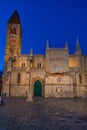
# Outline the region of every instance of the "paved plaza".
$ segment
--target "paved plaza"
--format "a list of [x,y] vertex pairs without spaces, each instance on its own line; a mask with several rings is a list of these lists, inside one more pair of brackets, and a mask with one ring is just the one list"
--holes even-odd
[[5,104],[2,106],[0,106],[0,130],[87,130],[87,99],[80,98],[68,99],[63,99],[51,98],[47,99],[43,98],[34,98],[34,101],[32,102],[26,102],[26,99],[24,98],[7,98],[3,100],[5,100]]

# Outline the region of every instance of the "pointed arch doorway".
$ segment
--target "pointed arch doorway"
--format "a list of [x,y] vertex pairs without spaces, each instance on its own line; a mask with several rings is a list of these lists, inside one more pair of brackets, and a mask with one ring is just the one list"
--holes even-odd
[[36,80],[34,84],[34,96],[42,96],[42,85],[40,81],[38,80]]

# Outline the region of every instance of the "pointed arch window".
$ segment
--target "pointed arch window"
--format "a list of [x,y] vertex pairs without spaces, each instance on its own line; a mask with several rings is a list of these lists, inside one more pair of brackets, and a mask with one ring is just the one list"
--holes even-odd
[[17,83],[20,83],[21,79],[21,77],[20,73],[18,73],[17,78]]

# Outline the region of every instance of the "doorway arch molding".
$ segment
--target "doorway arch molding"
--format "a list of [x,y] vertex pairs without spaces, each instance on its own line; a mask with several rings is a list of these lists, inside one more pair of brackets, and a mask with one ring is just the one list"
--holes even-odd
[[44,96],[44,80],[40,77],[36,77],[32,79],[33,92],[33,97],[34,95],[34,85],[36,81],[40,81],[42,86],[42,96]]

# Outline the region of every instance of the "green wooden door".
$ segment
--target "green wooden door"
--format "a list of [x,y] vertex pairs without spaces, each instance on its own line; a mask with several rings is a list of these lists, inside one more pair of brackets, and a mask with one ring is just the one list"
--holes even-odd
[[34,84],[34,96],[42,96],[42,85],[40,81],[38,79]]

